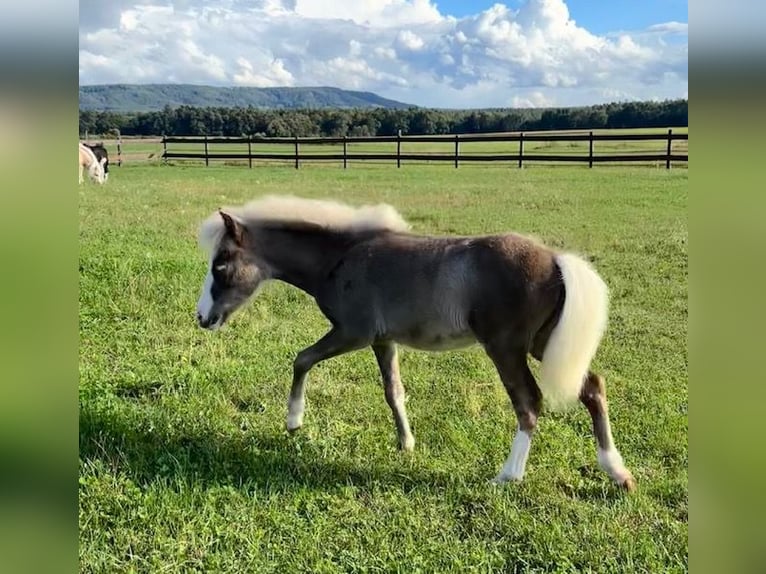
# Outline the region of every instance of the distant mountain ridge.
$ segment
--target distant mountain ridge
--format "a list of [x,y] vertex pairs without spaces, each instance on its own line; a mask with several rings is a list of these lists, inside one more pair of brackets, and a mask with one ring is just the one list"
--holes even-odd
[[404,109],[416,106],[381,97],[371,92],[353,91],[330,87],[288,87],[266,88],[244,87],[224,87],[184,84],[110,84],[106,85],[85,85],[79,87],[79,110],[125,112],[141,112],[161,110],[167,105],[174,107],[182,105],[198,107],[250,107],[273,109],[328,108],[377,108]]

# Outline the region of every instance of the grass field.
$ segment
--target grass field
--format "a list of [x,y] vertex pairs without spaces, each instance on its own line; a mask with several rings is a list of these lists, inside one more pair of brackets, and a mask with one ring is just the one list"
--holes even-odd
[[[520,170],[497,166],[355,167],[349,170],[135,165],[114,168],[107,186],[80,185],[80,390],[79,547],[81,571],[88,572],[685,572],[688,564],[687,377],[687,169],[542,167]],[[283,428],[294,354],[321,336],[329,326],[306,294],[273,282],[219,333],[204,332],[195,325],[194,312],[207,261],[194,242],[198,223],[219,205],[238,204],[264,192],[344,199],[353,203],[386,201],[396,206],[419,232],[467,234],[517,230],[590,256],[612,290],[611,322],[593,367],[606,376],[615,438],[639,485],[636,494],[624,494],[599,470],[586,410],[544,415],[533,443],[525,482],[499,488],[489,484],[508,454],[515,418],[493,367],[479,348],[438,354],[401,350],[401,369],[417,446],[409,456],[397,452],[394,427],[371,351],[362,351],[320,364],[310,375],[305,428],[291,436]]]

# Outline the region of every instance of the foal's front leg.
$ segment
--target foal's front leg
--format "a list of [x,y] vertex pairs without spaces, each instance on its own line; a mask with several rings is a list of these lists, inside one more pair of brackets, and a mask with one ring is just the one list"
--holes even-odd
[[339,329],[334,328],[314,344],[299,352],[293,364],[293,379],[288,402],[288,412],[286,424],[288,431],[295,431],[302,426],[305,407],[305,386],[307,375],[310,369],[321,361],[364,347],[368,342],[361,341],[357,338],[350,336]]
[[414,448],[415,441],[410,429],[409,423],[404,403],[404,389],[400,379],[396,344],[390,342],[372,344],[384,384],[385,398],[393,414],[397,432],[400,449],[411,452]]

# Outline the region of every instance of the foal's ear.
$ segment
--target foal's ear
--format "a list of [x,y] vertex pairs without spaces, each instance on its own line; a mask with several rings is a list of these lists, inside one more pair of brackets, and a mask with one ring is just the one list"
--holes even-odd
[[229,214],[219,209],[219,213],[222,217],[227,235],[235,241],[238,245],[242,245],[243,233],[243,228],[242,224]]

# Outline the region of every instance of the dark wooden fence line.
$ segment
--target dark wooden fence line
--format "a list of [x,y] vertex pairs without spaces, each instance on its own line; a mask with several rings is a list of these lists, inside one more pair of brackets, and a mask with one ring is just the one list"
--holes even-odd
[[[619,154],[589,157],[585,156],[546,154],[526,154],[522,156],[515,154],[476,154],[459,156],[459,162],[474,161],[483,162],[502,161],[515,162],[520,160],[527,161],[538,161],[598,163],[639,161],[643,162],[656,161],[664,161],[669,158],[673,162],[688,162],[688,155],[676,154],[667,155],[662,154]],[[402,153],[398,155],[389,153],[377,153],[317,154],[305,153],[298,156],[291,154],[253,153],[252,159],[279,160],[296,162],[296,156],[302,161],[358,161],[371,160],[446,161],[455,162],[455,154],[428,154]],[[250,158],[245,154],[231,153],[217,153],[209,154],[189,152],[169,152],[165,155],[165,159],[198,159],[203,160],[207,157],[211,160],[246,160]]]
[[[560,133],[556,134],[522,133],[516,134],[458,134],[461,142],[517,142],[522,139],[527,142],[557,142],[590,141],[590,133],[580,134]],[[298,137],[301,144],[342,144],[344,140],[350,143],[376,143],[397,142],[400,137],[403,142],[447,143],[454,139],[454,134],[446,135],[373,136],[317,137]],[[674,141],[679,140],[688,140],[688,133],[672,133],[672,129],[665,133],[643,134],[593,134],[593,141],[667,141],[669,137]],[[293,144],[296,138],[256,136],[248,137],[207,137],[208,144],[234,144],[251,142],[257,144]],[[163,140],[169,143],[181,143],[200,144],[205,142],[205,137],[171,137],[165,136]]]
[[[525,161],[546,162],[582,162],[593,168],[593,163],[624,162],[664,162],[669,170],[672,162],[688,162],[688,154],[672,153],[672,141],[688,141],[688,133],[678,134],[669,129],[667,133],[641,134],[595,134],[591,131],[587,133],[517,133],[422,135],[404,136],[400,132],[393,136],[359,137],[294,137],[290,138],[253,136],[247,137],[163,137],[163,159],[181,159],[204,160],[207,166],[211,160],[246,160],[252,169],[252,159],[293,161],[295,169],[299,169],[301,161],[341,161],[346,169],[349,161],[395,161],[398,168],[402,161],[450,161],[457,168],[461,162],[493,162],[498,161],[517,162],[520,169]],[[618,141],[660,141],[667,142],[665,153],[608,153],[601,155],[594,155],[594,142],[613,142]],[[524,153],[524,142],[588,142],[588,155]],[[504,154],[460,153],[460,144],[472,142],[519,142],[518,154]],[[402,153],[401,147],[403,143],[454,143],[454,153]],[[365,153],[348,153],[348,143],[391,143],[396,142],[396,153],[369,152]],[[326,145],[331,144],[342,144],[343,153],[300,153],[300,144]],[[282,145],[291,144],[294,148],[293,153],[253,153],[252,145]],[[247,144],[247,153],[237,152],[210,152],[209,146],[221,144]],[[168,144],[204,144],[204,153],[168,150]]]

